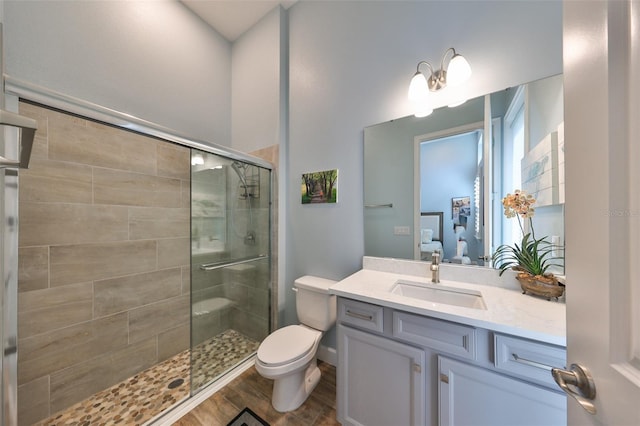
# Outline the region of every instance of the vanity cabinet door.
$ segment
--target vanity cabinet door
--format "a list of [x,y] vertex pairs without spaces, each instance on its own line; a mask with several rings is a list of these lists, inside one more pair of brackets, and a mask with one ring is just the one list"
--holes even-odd
[[566,425],[566,396],[546,388],[512,378],[475,366],[443,357],[439,357],[439,424],[455,426],[522,426],[526,425],[539,426]]
[[338,418],[343,425],[385,426],[394,425],[425,425],[425,352],[417,348],[381,337],[350,328],[340,324],[338,328],[337,409]]

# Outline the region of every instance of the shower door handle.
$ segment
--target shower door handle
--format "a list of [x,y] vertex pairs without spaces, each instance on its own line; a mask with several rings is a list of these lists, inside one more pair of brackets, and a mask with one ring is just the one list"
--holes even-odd
[[237,261],[231,262],[217,262],[208,264],[204,264],[200,266],[201,270],[209,271],[237,265],[256,261],[266,259],[269,257],[266,255],[258,255],[260,256],[243,259]]

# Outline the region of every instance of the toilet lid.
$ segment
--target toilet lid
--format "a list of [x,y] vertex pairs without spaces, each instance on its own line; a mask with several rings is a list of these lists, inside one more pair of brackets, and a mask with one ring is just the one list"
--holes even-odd
[[261,344],[258,349],[257,357],[262,362],[273,366],[277,366],[297,360],[307,354],[313,347],[317,337],[320,332],[297,325],[292,325],[277,330],[268,336]]

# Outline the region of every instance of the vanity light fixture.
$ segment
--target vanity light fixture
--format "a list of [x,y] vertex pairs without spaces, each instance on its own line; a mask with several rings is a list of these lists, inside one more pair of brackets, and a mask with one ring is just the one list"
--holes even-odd
[[[442,57],[440,69],[434,70],[430,63],[421,60],[417,65],[417,69],[411,81],[408,94],[409,100],[415,104],[415,117],[423,117],[429,115],[433,110],[429,101],[429,91],[434,92],[442,89],[448,86],[453,87],[459,86],[467,80],[471,74],[471,69],[469,64],[465,58],[456,52],[454,48],[448,48]],[[429,68],[430,74],[428,78],[419,70],[422,65],[426,65]],[[457,100],[449,106],[456,106],[465,102]],[[452,56],[445,68],[445,61],[451,51]]]

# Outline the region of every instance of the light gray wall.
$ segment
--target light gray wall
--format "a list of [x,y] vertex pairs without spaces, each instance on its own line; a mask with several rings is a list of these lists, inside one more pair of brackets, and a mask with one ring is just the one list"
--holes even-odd
[[253,27],[233,43],[232,52],[232,101],[231,105],[232,115],[232,148],[246,153],[280,143],[280,93],[281,83],[280,79],[281,67],[280,56],[287,52],[282,52],[280,35],[282,20],[286,19],[286,12],[280,7],[274,9]]
[[[287,286],[299,275],[312,274],[339,279],[359,270],[364,249],[363,238],[363,128],[372,124],[407,115],[411,112],[406,96],[409,82],[418,61],[424,59],[437,63],[446,49],[453,46],[469,60],[474,73],[466,86],[469,98],[562,72],[562,6],[560,1],[394,2],[297,2],[290,10],[290,150],[287,165],[290,173],[288,197],[290,210],[286,276]],[[300,175],[305,172],[332,168],[340,169],[339,203],[335,205],[312,206],[299,204]],[[292,291],[287,291],[287,317],[288,322],[296,322]],[[438,107],[446,104],[446,93],[442,93],[434,99]],[[327,345],[335,345],[335,337],[331,333],[324,339]]]
[[229,146],[231,133],[231,45],[178,1],[10,1],[5,1],[4,14],[6,72],[12,77],[161,124],[184,135]]
[[563,76],[559,75],[553,77],[533,82],[528,84],[529,120],[530,146],[532,148],[551,132],[557,131],[559,124],[564,121],[563,90]]

